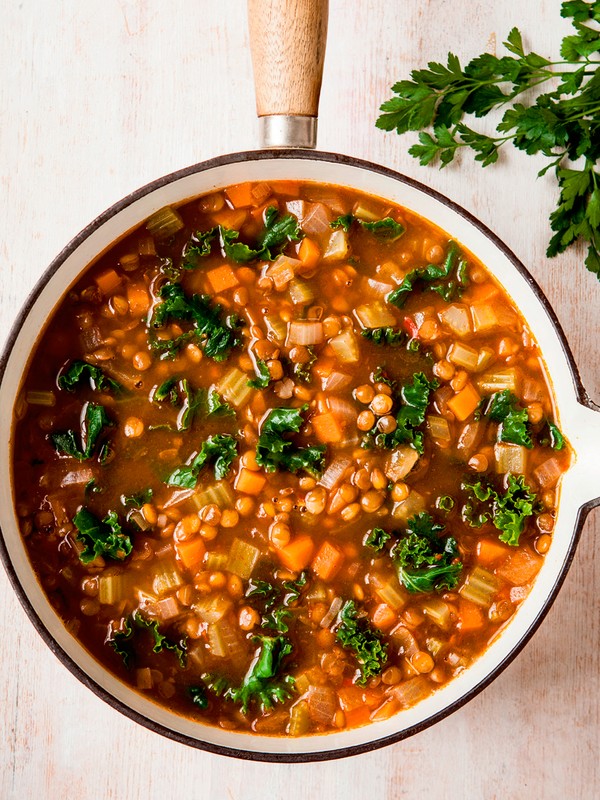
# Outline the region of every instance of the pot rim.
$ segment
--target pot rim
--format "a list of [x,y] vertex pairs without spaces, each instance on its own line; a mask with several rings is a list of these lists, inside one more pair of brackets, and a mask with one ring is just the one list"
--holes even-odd
[[[111,707],[150,730],[186,745],[217,754],[249,760],[279,763],[299,763],[330,760],[361,754],[401,741],[424,730],[462,707],[499,676],[529,642],[550,609],[571,566],[587,515],[591,509],[600,504],[600,497],[582,504],[577,511],[570,545],[555,582],[526,632],[503,659],[484,676],[482,680],[444,708],[425,719],[403,730],[366,742],[336,749],[294,753],[245,750],[196,739],[165,726],[128,706],[91,678],[60,646],[37,614],[12,564],[2,531],[0,528],[0,556],[12,585],[30,621],[52,652],[73,675]],[[464,208],[437,191],[392,169],[364,160],[330,152],[283,149],[242,151],[213,158],[165,175],[130,193],[98,216],[72,239],[53,260],[39,278],[16,316],[0,356],[0,385],[3,381],[9,358],[23,324],[48,281],[87,238],[113,217],[133,203],[158,189],[183,178],[219,167],[251,161],[290,159],[335,163],[376,173],[422,192],[462,217],[488,239],[507,259],[526,281],[542,306],[559,339],[574,385],[575,396],[581,405],[597,410],[583,386],[577,366],[561,325],[552,307],[539,286],[523,264],[496,234]],[[315,742],[324,740],[317,735]]]

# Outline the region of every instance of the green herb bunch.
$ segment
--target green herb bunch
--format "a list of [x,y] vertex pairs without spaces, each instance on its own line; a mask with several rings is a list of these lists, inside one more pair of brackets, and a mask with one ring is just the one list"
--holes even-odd
[[[376,127],[401,134],[419,130],[419,142],[408,150],[424,166],[438,160],[441,169],[450,163],[461,148],[470,148],[475,154],[475,160],[485,167],[497,161],[500,149],[509,143],[530,155],[541,154],[549,160],[538,176],[554,168],[560,191],[557,206],[549,218],[553,232],[546,253],[552,258],[579,240],[588,244],[586,267],[600,279],[600,174],[597,169],[600,152],[600,4],[597,0],[567,0],[561,4],[561,15],[572,20],[575,32],[563,38],[560,50],[561,60],[552,61],[534,52],[526,52],[520,31],[514,27],[503,44],[511,55],[499,57],[486,53],[474,58],[463,69],[457,56],[449,52],[446,65],[431,61],[426,69],[412,70],[411,80],[402,80],[391,87],[396,96],[383,103]],[[485,135],[464,122],[466,117],[485,117],[495,109],[505,109],[494,136]],[[551,91],[539,94],[528,103],[520,96],[548,82],[558,83]]]

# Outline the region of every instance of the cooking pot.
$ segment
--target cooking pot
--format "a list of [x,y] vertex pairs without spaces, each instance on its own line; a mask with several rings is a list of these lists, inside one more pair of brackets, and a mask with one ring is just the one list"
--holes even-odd
[[[583,389],[567,342],[556,317],[535,281],[506,245],[468,212],[433,190],[387,168],[333,153],[311,152],[316,142],[316,118],[327,23],[327,0],[250,0],[250,24],[262,149],[222,156],[168,175],[136,191],[107,210],[69,243],[43,274],[16,319],[0,362],[0,487],[0,553],[12,583],[32,623],[54,653],[84,684],[120,712],[153,730],[181,742],[213,752],[258,760],[287,761],[323,760],[362,752],[408,737],[459,708],[495,678],[525,645],[551,606],[570,565],[588,511],[600,503],[600,416]],[[291,738],[260,736],[206,726],[170,712],[123,684],[94,659],[68,631],[48,601],[29,562],[14,509],[11,481],[11,415],[27,363],[41,331],[63,294],[97,256],[165,205],[178,205],[194,197],[243,181],[268,181],[290,179],[335,184],[389,199],[428,219],[449,233],[487,266],[523,314],[542,351],[554,392],[558,422],[573,450],[573,464],[563,478],[552,546],[529,595],[501,634],[472,666],[418,705],[382,722],[326,735]]]

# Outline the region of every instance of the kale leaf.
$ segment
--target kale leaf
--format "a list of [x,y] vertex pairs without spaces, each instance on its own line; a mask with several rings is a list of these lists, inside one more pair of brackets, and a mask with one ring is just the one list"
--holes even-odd
[[193,703],[197,706],[202,709],[206,709],[208,706],[208,698],[206,692],[205,686],[189,686],[187,691]]
[[365,329],[361,331],[361,335],[366,339],[378,345],[395,346],[403,346],[408,342],[409,338],[403,330],[390,327],[381,327],[379,328]]
[[86,564],[98,557],[108,557],[114,560],[124,560],[132,551],[132,543],[130,537],[123,532],[117,514],[111,510],[102,521],[98,518],[84,506],[73,516],[73,523],[77,529],[77,539],[85,545],[84,549],[78,554],[82,563]]
[[520,406],[518,399],[510,390],[503,390],[492,395],[489,402],[485,413],[491,420],[500,423],[498,431],[498,441],[506,442],[524,446],[531,449],[533,444],[529,428],[529,420],[527,411]]
[[287,434],[298,433],[303,422],[302,411],[306,411],[307,405],[300,408],[272,408],[262,424],[260,433],[256,447],[256,458],[258,465],[264,467],[269,473],[279,469],[286,470],[295,473],[302,468],[314,477],[322,472],[325,449],[325,445],[315,445],[304,447],[297,446],[292,440],[283,437]]
[[187,465],[179,467],[172,472],[166,481],[167,485],[190,489],[195,488],[201,469],[208,463],[213,463],[215,478],[219,480],[223,479],[229,471],[232,463],[237,454],[237,442],[230,434],[217,434],[207,438],[202,444],[200,451]]
[[222,361],[226,359],[231,349],[239,343],[236,333],[238,321],[234,314],[222,319],[220,306],[213,305],[209,296],[194,294],[190,296],[186,295],[180,283],[165,283],[158,292],[162,302],[155,307],[150,326],[152,331],[162,328],[170,321],[191,322],[194,328],[173,339],[164,340],[153,335],[149,338],[151,348],[159,352],[165,357],[172,357],[181,345],[193,337],[199,341],[205,354],[216,361]]
[[96,445],[105,428],[113,425],[106,412],[104,406],[87,402],[85,409],[84,420],[79,437],[72,429],[65,432],[58,432],[51,434],[51,440],[57,452],[64,453],[81,461],[89,459],[93,456]]
[[101,368],[81,360],[74,360],[69,367],[58,376],[57,381],[58,387],[73,393],[81,381],[88,380],[90,385],[93,390],[102,391],[111,391],[118,393],[123,392],[123,387],[118,382],[107,376]]
[[130,495],[122,494],[120,499],[122,504],[126,507],[140,508],[145,504],[151,502],[153,495],[153,491],[150,487]]
[[148,620],[138,612],[131,615],[125,618],[122,631],[115,632],[108,641],[117,654],[121,656],[126,667],[130,669],[135,659],[135,652],[133,641],[137,630],[145,630],[149,632],[153,640],[153,653],[159,653],[165,650],[173,651],[176,655],[181,668],[185,668],[187,653],[187,640],[185,636],[177,642],[173,641],[160,632],[158,620]]
[[336,638],[341,645],[353,652],[358,662],[360,673],[357,683],[364,686],[370,678],[380,674],[387,661],[387,644],[381,641],[381,633],[369,625],[366,615],[360,615],[353,600],[347,600],[342,607],[338,615]]
[[257,359],[256,363],[257,377],[249,380],[248,385],[253,388],[258,389],[262,389],[267,387],[271,379],[269,368],[266,362],[261,359]]
[[565,445],[564,437],[559,428],[551,421],[547,420],[538,436],[538,443],[544,447],[550,447],[555,450],[559,451],[563,449]]
[[375,527],[367,533],[364,539],[364,545],[369,547],[375,551],[380,552],[384,550],[386,543],[391,539],[391,533],[379,527]]
[[379,241],[391,243],[397,241],[406,231],[405,227],[389,216],[375,221],[367,221],[356,217],[352,214],[349,214],[340,216],[331,223],[330,227],[334,229],[341,228],[348,233],[354,221],[358,222],[362,228],[372,233]]
[[467,263],[462,255],[456,242],[450,240],[445,261],[442,265],[431,264],[411,270],[404,278],[400,285],[387,296],[387,301],[400,308],[404,305],[410,293],[418,288],[436,292],[447,302],[459,298],[468,284]]
[[456,540],[452,537],[443,538],[439,535],[445,530],[445,526],[435,522],[429,514],[423,512],[410,518],[407,523],[407,535],[401,539],[393,549],[392,556],[397,566],[399,581],[410,593],[438,591],[442,589],[455,589],[463,566],[459,556]]
[[210,415],[234,415],[235,411],[231,407],[227,401],[223,400],[217,391],[212,389],[208,392],[207,403],[207,413]]
[[[524,531],[527,518],[533,515],[535,511],[537,498],[526,483],[523,475],[517,476],[509,475],[507,481],[507,490],[503,493],[499,492],[491,485],[480,481],[472,483],[465,482],[462,487],[471,492],[471,500],[463,508],[463,519],[472,526],[479,527],[490,520],[500,532],[499,539],[509,545],[517,546],[521,535]],[[484,505],[477,510],[475,500]]]

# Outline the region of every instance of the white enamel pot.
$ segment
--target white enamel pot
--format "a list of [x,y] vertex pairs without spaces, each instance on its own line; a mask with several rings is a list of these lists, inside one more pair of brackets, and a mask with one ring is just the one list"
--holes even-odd
[[[74,238],[46,270],[17,317],[0,362],[0,555],[16,592],[34,626],[63,664],[95,693],[120,712],[156,732],[192,746],[222,754],[267,761],[304,761],[329,759],[362,752],[409,737],[459,708],[488,684],[511,662],[536,630],[554,600],[572,560],[587,513],[600,502],[600,415],[584,392],[564,334],[545,297],[523,265],[492,232],[456,204],[428,188],[391,170],[343,156],[286,147],[226,155],[185,169],[151,183],[114,205]],[[116,679],[70,635],[48,601],[32,569],[20,532],[13,503],[11,469],[11,415],[27,363],[40,333],[63,294],[97,256],[164,205],[178,205],[194,197],[235,183],[281,179],[323,182],[354,188],[403,205],[447,231],[486,265],[520,309],[541,348],[554,391],[559,424],[574,450],[573,465],[563,478],[553,543],[530,593],[504,631],[472,666],[418,705],[387,720],[356,729],[323,735],[292,738],[258,736],[201,725],[159,706]],[[250,1],[251,17],[261,29],[260,52],[265,55],[259,67],[255,56],[259,109],[263,122],[263,136],[276,145],[313,146],[326,22],[326,0]],[[277,64],[286,29],[302,51],[296,57],[313,48],[312,71],[305,79],[313,88],[299,105],[288,98],[302,98],[297,72],[282,77],[281,96],[266,97],[260,72],[279,75]],[[277,12],[283,4],[289,15],[284,31]],[[284,45],[285,61],[294,60]]]

